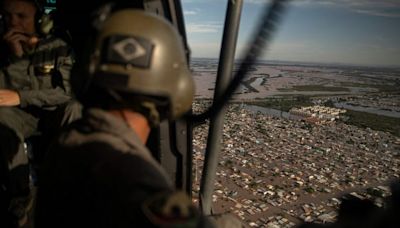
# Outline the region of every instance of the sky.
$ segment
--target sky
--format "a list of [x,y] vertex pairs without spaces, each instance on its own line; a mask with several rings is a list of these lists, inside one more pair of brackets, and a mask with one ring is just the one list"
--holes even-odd
[[[273,60],[339,64],[378,66],[400,66],[400,0],[292,0],[289,5],[271,42],[265,50],[262,59],[267,60]],[[226,12],[227,0],[181,0],[183,9],[189,46],[193,57],[219,58],[220,48],[223,32],[224,21]],[[262,14],[270,0],[244,0],[241,16],[236,54],[237,59],[242,56],[253,35]]]

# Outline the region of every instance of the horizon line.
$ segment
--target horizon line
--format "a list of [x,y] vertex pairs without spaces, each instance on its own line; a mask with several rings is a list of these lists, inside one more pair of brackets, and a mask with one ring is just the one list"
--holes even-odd
[[[374,65],[370,64],[350,63],[321,62],[305,61],[284,60],[272,60],[260,59],[255,61],[260,62],[280,62],[284,63],[303,64],[315,65],[338,66],[342,66],[361,67],[382,68],[400,68],[400,65],[390,65],[378,64]],[[191,59],[212,59],[217,60],[220,58],[216,57],[191,57]],[[239,58],[235,58],[234,62],[235,61],[240,61],[243,59]]]

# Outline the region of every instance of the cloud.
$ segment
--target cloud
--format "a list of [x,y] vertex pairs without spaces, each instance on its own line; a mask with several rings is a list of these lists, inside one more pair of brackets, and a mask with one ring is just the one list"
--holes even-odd
[[297,0],[295,4],[304,6],[313,4],[314,5],[321,5],[337,7],[341,7],[352,11],[356,13],[369,15],[374,16],[396,18],[400,18],[400,1],[396,0],[378,0],[380,1],[374,0]]
[[400,11],[399,13],[385,12],[382,11],[382,12],[371,10],[355,10],[355,12],[362,14],[366,14],[374,16],[386,17],[395,18],[400,18]]
[[194,23],[188,23],[186,26],[186,28],[187,32],[194,33],[216,33],[221,31],[222,29],[222,25],[220,24],[215,23],[211,22],[205,22],[204,24]]
[[[371,6],[392,7],[400,7],[400,1],[396,0],[291,0],[293,1],[288,1],[292,4],[298,4],[302,5],[307,4],[315,4],[334,5],[340,5],[344,4],[350,6]],[[259,4],[268,3],[272,1],[273,0],[247,0],[244,2],[252,4]]]
[[244,2],[247,2],[245,3],[256,4],[262,4],[268,2],[270,2],[270,0],[249,0]]
[[[341,7],[359,14],[365,14],[373,16],[385,17],[394,18],[400,18],[400,0],[293,0],[289,3],[298,6],[302,7],[313,6],[318,6],[337,7]],[[270,0],[249,0],[245,3],[252,4],[264,4],[272,1]]]
[[197,11],[193,10],[185,10],[184,12],[184,16],[185,14],[186,16],[189,15],[196,15],[199,13]]

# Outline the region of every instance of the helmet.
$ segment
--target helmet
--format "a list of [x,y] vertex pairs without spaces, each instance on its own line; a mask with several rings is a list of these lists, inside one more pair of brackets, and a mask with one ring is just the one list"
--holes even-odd
[[157,100],[166,100],[169,107],[163,110],[170,119],[175,119],[190,109],[194,94],[194,85],[187,62],[182,39],[175,28],[166,20],[160,16],[135,9],[125,9],[114,12],[102,22],[97,35],[94,49],[89,58],[87,73],[90,79],[89,86],[96,86],[97,88],[120,92],[124,94],[132,94],[137,96],[129,96],[128,103],[135,105],[140,104],[149,109],[149,101],[154,106],[158,106]]

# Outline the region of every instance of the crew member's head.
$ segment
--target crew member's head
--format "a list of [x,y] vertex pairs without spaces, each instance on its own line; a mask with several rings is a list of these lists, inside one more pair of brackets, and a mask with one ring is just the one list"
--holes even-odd
[[[141,10],[125,9],[112,12],[109,16],[104,13],[100,13],[99,18],[94,24],[98,29],[93,49],[87,56],[87,62],[75,64],[75,69],[72,74],[74,90],[79,100],[87,107],[98,107],[107,109],[124,108],[129,108],[146,116],[152,126],[156,126],[163,118],[175,119],[189,110],[192,103],[194,92],[193,80],[190,73],[184,49],[183,40],[173,25],[163,17]],[[78,86],[74,86],[74,82],[79,81]]]
[[2,16],[3,14],[6,30],[13,29],[17,30],[19,32],[27,34],[32,35],[36,33],[36,22],[38,10],[38,4],[36,0],[2,0]]

